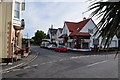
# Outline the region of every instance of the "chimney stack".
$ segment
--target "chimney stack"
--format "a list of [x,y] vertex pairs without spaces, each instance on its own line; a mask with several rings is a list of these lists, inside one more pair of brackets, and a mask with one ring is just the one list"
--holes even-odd
[[51,25],[51,29],[53,29],[53,25]]
[[86,17],[84,17],[83,20],[86,20]]

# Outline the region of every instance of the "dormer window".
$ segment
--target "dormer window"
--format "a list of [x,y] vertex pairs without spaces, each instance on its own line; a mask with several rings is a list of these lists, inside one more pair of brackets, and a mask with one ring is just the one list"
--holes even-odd
[[19,20],[20,16],[20,3],[19,2],[15,2],[14,11],[14,18],[18,18]]
[[89,33],[93,34],[93,29],[88,29],[88,33]]
[[77,32],[79,29],[81,28],[77,28]]

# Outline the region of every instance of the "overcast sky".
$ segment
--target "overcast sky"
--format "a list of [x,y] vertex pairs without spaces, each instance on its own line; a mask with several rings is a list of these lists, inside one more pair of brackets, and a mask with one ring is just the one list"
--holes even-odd
[[24,34],[25,36],[28,32],[30,37],[34,36],[34,34],[36,31],[37,30],[41,30],[45,32],[46,34],[48,30],[52,24],[54,28],[62,28],[64,24],[64,21],[67,21],[78,22],[82,20],[83,20],[83,16],[88,18],[88,17],[90,13],[91,12],[84,13],[84,15],[81,14],[89,9],[88,8],[88,7],[90,4],[84,0],[83,0],[79,2],[59,2],[61,0],[58,0],[58,2],[54,2],[56,0],[52,0],[54,1],[52,2],[45,0],[43,0],[47,2],[42,2],[43,1],[41,0],[41,2],[32,2],[32,1],[30,2],[26,2],[26,9],[23,14],[23,16],[25,20],[26,26],[24,30],[23,31],[23,37],[25,37]]

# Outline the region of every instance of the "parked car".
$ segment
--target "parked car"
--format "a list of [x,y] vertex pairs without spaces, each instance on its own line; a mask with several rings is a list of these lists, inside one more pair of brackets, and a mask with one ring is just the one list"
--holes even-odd
[[47,46],[48,49],[54,49],[56,46],[53,44],[49,44],[51,45]]
[[49,44],[49,42],[42,42],[40,47],[43,48],[47,48],[47,47]]
[[54,48],[55,51],[60,51],[58,52],[63,51],[68,51],[68,50],[64,45],[60,45],[60,46]]

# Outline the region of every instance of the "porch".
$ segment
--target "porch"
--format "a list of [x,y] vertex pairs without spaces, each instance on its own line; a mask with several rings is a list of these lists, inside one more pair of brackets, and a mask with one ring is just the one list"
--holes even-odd
[[74,37],[69,37],[73,39],[69,39],[68,42],[68,46],[69,48],[82,49],[89,49],[90,47],[90,36],[72,36]]

